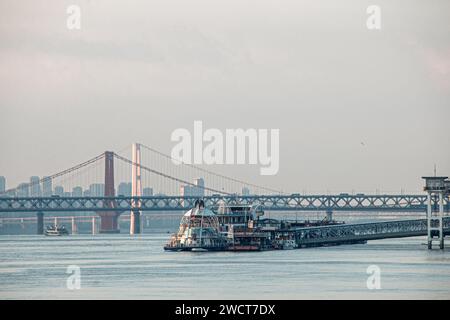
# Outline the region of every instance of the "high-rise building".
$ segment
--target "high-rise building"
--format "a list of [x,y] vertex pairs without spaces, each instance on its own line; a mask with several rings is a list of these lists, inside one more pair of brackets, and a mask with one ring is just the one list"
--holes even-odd
[[49,177],[45,177],[43,178],[42,187],[42,195],[45,197],[49,197],[51,196],[53,192],[51,191],[53,190],[52,181]]
[[29,184],[27,183],[22,183],[18,185],[17,190],[17,196],[20,197],[29,197]]
[[131,183],[121,182],[118,186],[118,195],[120,196],[124,196],[128,197],[131,196],[132,189],[132,185]]
[[153,188],[147,187],[145,188],[143,188],[143,193],[141,194],[145,197],[149,196],[153,196]]
[[41,196],[40,182],[40,178],[37,176],[33,176],[31,177],[30,178],[30,196],[33,197],[37,197]]
[[245,187],[243,187],[242,190],[242,195],[246,196],[249,195],[250,195],[250,191],[249,188]]
[[6,196],[11,197],[16,197],[17,195],[17,193],[15,189],[11,189],[13,190],[10,190],[6,192]]
[[192,195],[191,186],[187,185],[184,185],[180,187],[180,196],[182,197],[186,196],[190,196]]
[[193,186],[189,185],[187,185],[181,186],[180,193],[181,196],[190,196],[203,197],[205,193],[204,190],[205,184],[203,179],[201,178],[195,178],[194,181]]
[[54,191],[54,195],[62,197],[63,195],[64,197],[64,188],[61,186],[55,186]]
[[83,190],[81,186],[77,186],[72,189],[72,197],[82,197],[83,193]]
[[192,187],[193,196],[203,197],[205,193],[204,191],[205,183],[203,178],[195,178],[194,181],[194,185],[196,185]]
[[0,194],[5,192],[6,190],[6,178],[4,176],[0,176]]

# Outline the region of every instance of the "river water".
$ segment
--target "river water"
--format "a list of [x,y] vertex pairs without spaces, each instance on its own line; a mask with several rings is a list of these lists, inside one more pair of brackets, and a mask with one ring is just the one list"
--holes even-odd
[[[170,235],[161,233],[151,233],[137,236],[123,235],[75,235],[54,238],[31,235],[0,235],[0,299],[349,299],[450,299],[450,249],[430,251],[426,249],[424,237],[373,241],[363,245],[352,245],[280,251],[252,252],[164,252],[162,247]],[[379,267],[381,288],[369,290],[367,286],[367,268],[372,265]],[[80,271],[80,289],[69,289],[66,282],[70,274],[66,273],[69,266],[78,266]]]

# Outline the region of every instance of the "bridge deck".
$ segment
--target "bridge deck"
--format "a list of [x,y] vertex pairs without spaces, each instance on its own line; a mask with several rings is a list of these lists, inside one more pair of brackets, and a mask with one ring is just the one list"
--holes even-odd
[[[292,194],[294,195],[255,195],[249,196],[231,195],[225,196],[221,195],[207,196],[203,197],[206,206],[216,206],[224,202],[230,205],[236,204],[245,205],[257,205],[268,211],[354,211],[363,212],[367,211],[388,212],[425,212],[427,197],[422,195],[302,195]],[[198,197],[184,196],[121,197],[38,197],[14,198],[0,197],[0,212],[35,212],[39,211],[52,212],[65,211],[80,212],[93,211],[97,212],[104,211],[126,212],[135,209],[143,211],[168,211],[187,210],[193,207]],[[444,211],[450,211],[450,202],[447,197],[444,202]],[[437,210],[437,199],[433,199],[433,209]]]

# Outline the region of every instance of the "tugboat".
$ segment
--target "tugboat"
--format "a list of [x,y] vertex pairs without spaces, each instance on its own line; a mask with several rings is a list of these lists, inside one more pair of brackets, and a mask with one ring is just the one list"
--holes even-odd
[[222,251],[227,249],[228,245],[228,239],[220,232],[218,219],[214,212],[206,208],[203,200],[197,200],[195,203],[195,207],[185,213],[181,220],[178,233],[173,234],[168,244],[164,246],[164,250],[173,251]]
[[64,225],[59,226],[57,225],[48,225],[44,233],[47,236],[59,236],[68,235],[69,233],[67,229],[66,229]]

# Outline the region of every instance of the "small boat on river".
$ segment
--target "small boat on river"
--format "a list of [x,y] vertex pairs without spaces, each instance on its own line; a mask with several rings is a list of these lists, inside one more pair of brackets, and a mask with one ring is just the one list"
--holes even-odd
[[48,225],[44,233],[47,236],[58,236],[69,235],[69,233],[67,229],[66,229],[64,225],[59,226],[57,225]]

